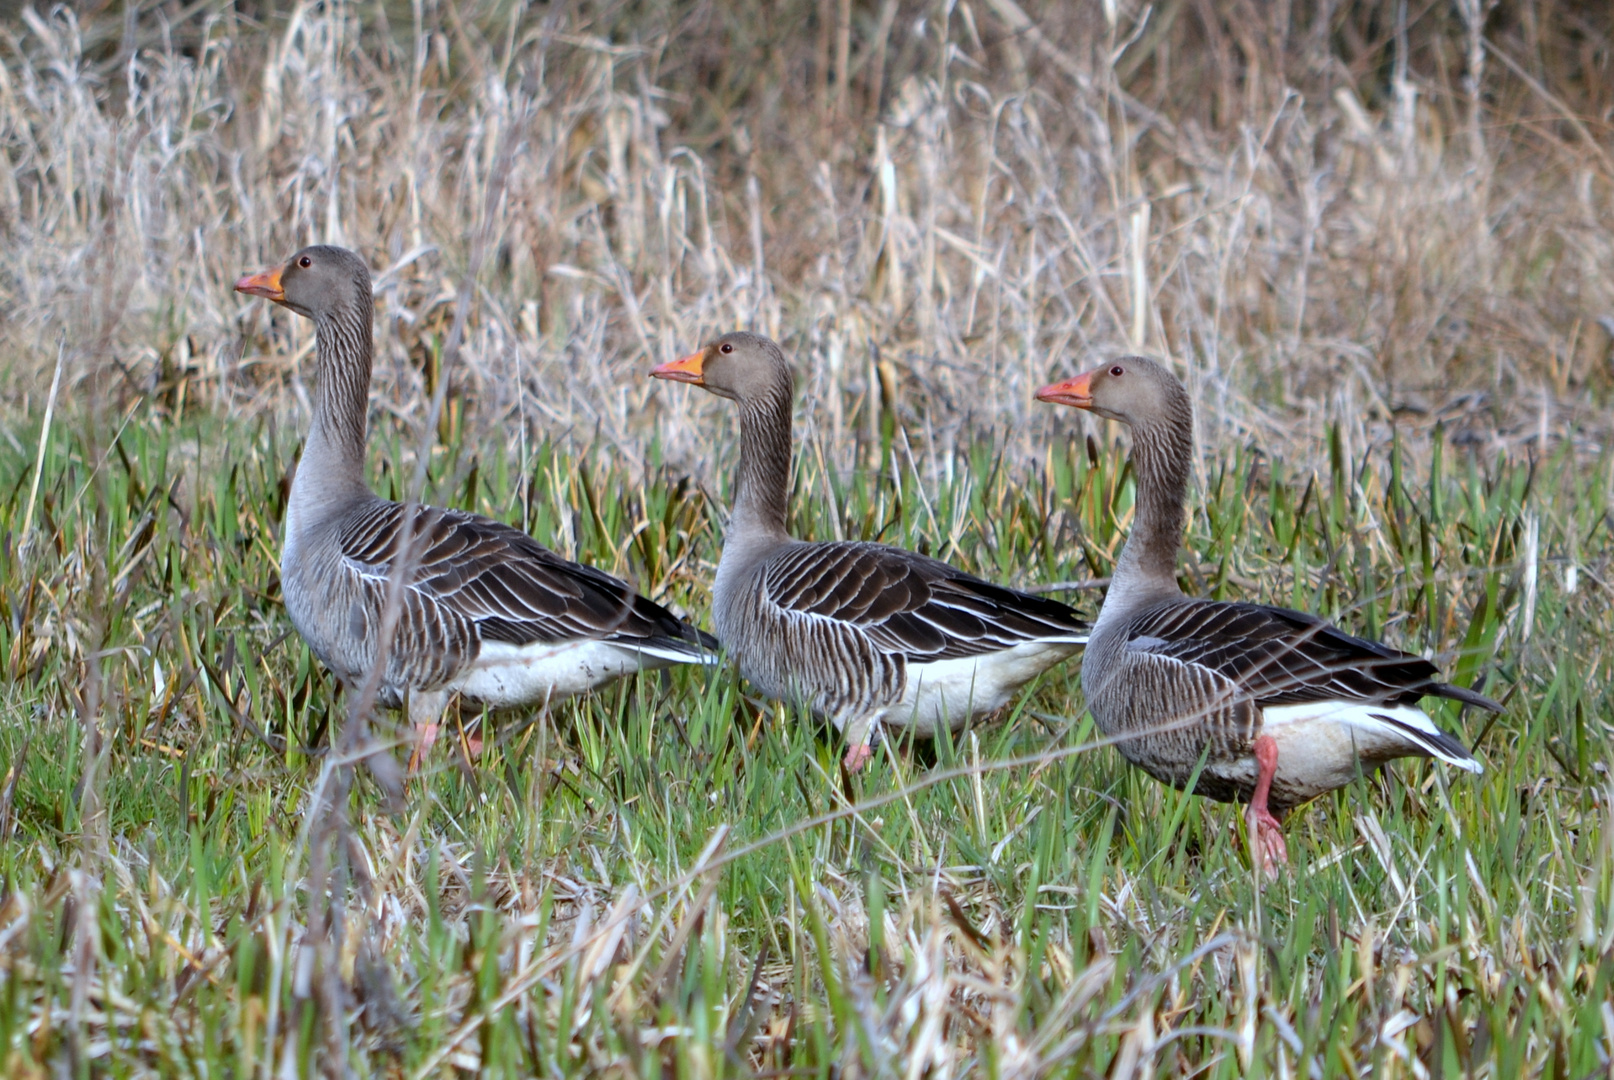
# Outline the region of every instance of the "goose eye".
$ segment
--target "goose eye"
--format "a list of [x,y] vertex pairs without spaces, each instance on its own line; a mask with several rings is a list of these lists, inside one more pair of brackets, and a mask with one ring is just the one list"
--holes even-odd
[[312,264],[311,258],[305,255],[299,259],[299,266],[305,269],[310,268]]
[[728,354],[733,352],[733,344],[725,343],[719,346],[719,350],[721,353]]
[[1119,377],[1123,375],[1124,371],[1123,367],[1119,365],[1115,365],[1110,369],[1109,374],[1113,377]]

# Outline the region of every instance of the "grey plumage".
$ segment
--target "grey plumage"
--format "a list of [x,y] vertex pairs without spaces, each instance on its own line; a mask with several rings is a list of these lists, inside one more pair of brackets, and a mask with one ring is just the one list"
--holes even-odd
[[739,484],[713,591],[713,626],[747,679],[771,697],[801,702],[846,733],[849,768],[861,766],[874,731],[886,723],[930,735],[940,723],[953,728],[999,707],[1036,674],[1075,652],[1086,639],[1086,622],[1061,603],[988,583],[940,561],[890,546],[864,542],[810,543],[790,538],[785,527],[790,464],[793,373],[776,343],[757,335],[733,332],[691,356],[655,369],[658,377],[693,382],[737,403],[741,426]]
[[[380,697],[388,707],[402,706],[404,692],[447,688],[473,668],[487,643],[560,648],[582,641],[603,641],[643,655],[647,666],[695,661],[716,651],[715,638],[699,639],[689,627],[608,574],[561,558],[519,530],[471,513],[417,506],[409,515],[414,536],[413,565],[401,604]],[[312,557],[299,557],[283,566],[283,594],[294,621],[320,659],[349,684],[361,679],[375,661],[387,585],[404,539],[405,506],[372,496],[349,508]]]
[[[1224,801],[1247,800],[1282,811],[1350,781],[1360,767],[1369,769],[1396,757],[1426,754],[1477,772],[1480,767],[1459,741],[1436,727],[1415,705],[1423,696],[1440,696],[1495,711],[1501,706],[1480,694],[1440,682],[1435,665],[1419,657],[1353,636],[1305,613],[1261,605],[1194,600],[1182,596],[1175,574],[1191,455],[1192,408],[1182,384],[1168,370],[1146,358],[1128,357],[1038,392],[1039,399],[1088,409],[1131,426],[1138,503],[1131,534],[1122,550],[1083,661],[1083,686],[1096,723],[1130,761],[1165,783],[1184,788],[1203,757],[1196,792]],[[1273,738],[1277,765],[1262,791],[1257,741]]]
[[1258,774],[1251,764],[1254,740],[1263,734],[1266,711],[1286,706],[1316,705],[1325,716],[1337,705],[1376,707],[1380,725],[1362,729],[1323,766],[1301,771],[1279,767],[1271,782],[1270,806],[1278,814],[1352,780],[1358,764],[1368,771],[1394,758],[1413,755],[1434,756],[1465,768],[1478,766],[1459,741],[1437,728],[1410,725],[1399,713],[1425,696],[1443,696],[1488,709],[1495,705],[1487,697],[1436,681],[1437,670],[1431,662],[1351,635],[1303,613],[1249,604],[1184,599],[1147,606],[1111,631],[1100,616],[1083,666],[1083,687],[1097,724],[1107,736],[1128,736],[1116,745],[1128,759],[1162,782],[1183,789],[1204,753],[1206,760],[1194,792],[1223,801],[1248,801],[1254,793]]
[[394,630],[377,696],[383,705],[408,705],[412,720],[430,731],[449,693],[457,691],[499,706],[566,697],[633,670],[707,660],[717,643],[607,573],[561,558],[518,529],[471,513],[384,501],[369,490],[364,480],[367,398],[372,362],[372,303],[369,270],[358,255],[338,247],[316,246],[300,250],[282,268],[241,279],[236,289],[274,300],[315,322],[317,371],[313,421],[288,499],[281,570],[281,592],[290,618],[315,655],[350,687],[364,680],[377,660],[389,584],[402,551],[409,551]]
[[[859,720],[914,727],[919,734],[932,734],[940,714],[926,711],[910,718],[896,711],[903,701],[911,669],[947,660],[970,660],[1027,645],[1048,644],[1056,653],[1042,667],[1072,654],[1085,638],[1085,624],[1056,602],[998,587],[943,563],[909,551],[865,542],[813,543],[788,539],[759,560],[735,559],[727,575],[721,562],[712,615],[720,640],[733,643],[743,674],[771,697],[805,700],[815,713],[848,728],[849,740],[863,733]],[[944,719],[952,725],[998,707],[1029,675],[1012,686],[998,687],[985,677],[974,686],[975,701],[955,701]]]

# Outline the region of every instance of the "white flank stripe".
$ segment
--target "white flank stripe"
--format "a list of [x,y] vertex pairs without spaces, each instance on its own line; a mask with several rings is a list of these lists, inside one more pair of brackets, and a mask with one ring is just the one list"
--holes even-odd
[[[1478,774],[1483,772],[1483,766],[1471,756],[1458,757],[1441,747],[1440,739],[1443,734],[1426,713],[1415,707],[1370,704],[1334,700],[1283,706],[1268,706],[1263,711],[1263,730],[1284,742],[1285,728],[1315,730],[1329,725],[1353,729],[1356,743],[1385,742],[1415,745],[1431,756],[1459,768]],[[1429,739],[1419,738],[1420,734],[1433,736]]]
[[630,646],[591,639],[567,644],[518,646],[497,642],[485,642],[477,659],[447,687],[494,706],[511,705],[560,699],[585,692],[611,680],[637,671],[662,667],[671,662],[682,662],[690,658],[685,654]]
[[956,730],[971,718],[987,714],[1005,705],[1030,679],[1072,655],[1081,639],[1043,639],[989,653],[910,666],[903,700],[882,712],[878,722],[896,728],[912,727],[919,736],[931,735],[942,725]]

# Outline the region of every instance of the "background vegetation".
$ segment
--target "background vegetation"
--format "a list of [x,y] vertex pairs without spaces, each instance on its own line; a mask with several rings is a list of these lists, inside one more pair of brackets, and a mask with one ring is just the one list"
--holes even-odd
[[[1060,2],[799,0],[740,12],[720,3],[130,3],[117,7],[5,6],[0,34],[0,773],[0,1064],[8,1075],[962,1075],[1592,1075],[1614,1055],[1614,868],[1608,675],[1614,73],[1606,4]],[[733,460],[734,426],[719,402],[645,380],[647,368],[740,324],[781,337],[802,376],[795,526],[808,537],[879,536],[1022,586],[1083,585],[1108,574],[1133,498],[1118,431],[1029,401],[1034,386],[1126,348],[1174,357],[1200,405],[1200,464],[1183,581],[1193,593],[1293,603],[1434,656],[1510,705],[1497,721],[1441,712],[1488,764],[1477,780],[1409,762],[1305,810],[1290,825],[1295,874],[1258,892],[1227,809],[1159,789],[1093,742],[1074,666],[1048,676],[1004,722],[893,755],[848,785],[829,741],[716,671],[643,679],[542,715],[499,716],[481,757],[445,748],[394,815],[362,774],[350,792],[334,745],[344,707],[283,618],[274,575],[281,507],[307,413],[312,338],[305,322],[229,291],[233,279],[314,240],[358,247],[379,273],[373,468],[377,487],[492,513],[704,620]]]

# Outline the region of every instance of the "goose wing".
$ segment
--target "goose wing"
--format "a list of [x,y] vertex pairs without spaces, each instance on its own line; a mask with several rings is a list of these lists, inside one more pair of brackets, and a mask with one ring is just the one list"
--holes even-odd
[[1230,680],[1242,694],[1264,706],[1330,701],[1413,705],[1423,696],[1439,696],[1498,712],[1501,705],[1473,691],[1441,682],[1437,667],[1426,659],[1345,632],[1314,616],[1293,610],[1255,604],[1202,601],[1175,601],[1143,611],[1127,625],[1127,651],[1143,652],[1210,669]]
[[991,584],[939,561],[905,550],[868,542],[794,544],[771,561],[761,581],[764,601],[786,616],[836,625],[861,635],[881,651],[917,663],[982,655],[1033,641],[1085,643],[1089,625],[1071,609],[1055,601]]
[[[433,507],[415,507],[412,517],[416,548],[408,585],[413,595],[444,613],[475,624],[481,639],[514,644],[559,644],[591,638],[693,658],[716,648],[716,642],[611,575],[557,555],[520,530],[478,515]],[[404,506],[380,500],[348,520],[339,541],[343,556],[355,571],[385,589],[404,537]]]

